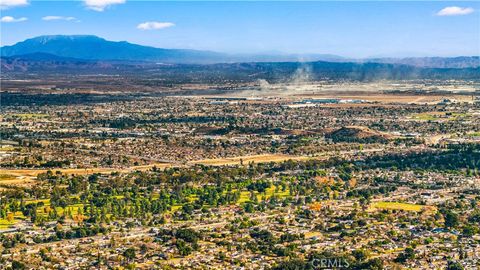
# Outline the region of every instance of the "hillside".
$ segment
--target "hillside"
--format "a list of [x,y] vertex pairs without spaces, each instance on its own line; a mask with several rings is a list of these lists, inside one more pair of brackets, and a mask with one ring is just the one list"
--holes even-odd
[[29,39],[15,44],[11,46],[5,46],[1,48],[1,56],[7,56],[22,55],[36,53],[45,53],[65,57],[93,60],[142,60],[168,62],[194,63],[213,62],[222,62],[223,54],[205,51],[174,49],[165,49],[139,45],[130,43],[125,41],[109,41],[99,37],[91,35],[74,35],[70,36],[64,35],[54,35],[52,36],[42,36]]

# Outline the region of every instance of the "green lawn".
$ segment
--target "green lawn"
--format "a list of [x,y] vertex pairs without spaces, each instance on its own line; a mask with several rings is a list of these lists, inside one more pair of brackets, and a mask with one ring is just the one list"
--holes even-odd
[[422,211],[425,206],[423,205],[414,204],[397,202],[375,202],[370,205],[371,208],[376,209],[400,210],[409,211],[415,211],[417,212]]

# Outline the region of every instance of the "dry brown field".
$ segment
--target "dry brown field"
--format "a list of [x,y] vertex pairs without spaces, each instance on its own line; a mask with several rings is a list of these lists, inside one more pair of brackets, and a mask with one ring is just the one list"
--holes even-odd
[[279,154],[262,154],[264,155],[259,155],[243,156],[227,158],[212,159],[208,159],[193,161],[188,164],[192,164],[191,165],[195,164],[199,164],[215,166],[232,165],[237,165],[242,163],[247,164],[251,162],[260,163],[277,162],[281,162],[289,160],[307,160],[311,158],[306,156],[294,156]]
[[[36,177],[40,174],[49,171],[46,169],[0,169],[0,184],[4,185],[21,186],[30,186],[35,184]],[[72,175],[87,175],[95,173],[104,174],[108,174],[114,172],[118,172],[127,173],[133,171],[143,171],[148,170],[154,167],[160,169],[164,169],[172,166],[172,164],[166,163],[154,163],[148,165],[134,166],[127,168],[88,168],[70,169],[54,168],[50,169],[53,173],[60,172],[63,174]]]

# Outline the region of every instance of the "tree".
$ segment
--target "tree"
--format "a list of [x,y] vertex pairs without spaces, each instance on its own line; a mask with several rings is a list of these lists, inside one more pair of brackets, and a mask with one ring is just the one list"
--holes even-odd
[[16,261],[14,261],[16,260],[12,261],[12,269],[15,270],[22,270],[26,268],[24,264],[22,262]]
[[368,261],[361,266],[361,269],[380,270],[384,269],[383,268],[383,261],[379,258],[375,258]]
[[405,252],[400,253],[396,259],[395,258],[395,262],[402,263],[406,262],[407,260],[415,258],[415,253],[413,248],[409,247],[408,247],[403,251]]
[[366,250],[362,249],[357,249],[352,252],[352,256],[355,257],[356,260],[362,262],[360,261],[364,261],[368,256],[368,254]]
[[463,270],[464,268],[459,262],[449,261],[447,265],[447,270]]
[[187,244],[184,240],[180,239],[178,239],[176,243],[176,246],[178,250],[180,255],[182,256],[186,256],[190,254],[191,254],[192,250],[191,246]]
[[450,228],[456,227],[457,226],[459,222],[458,217],[458,215],[453,212],[449,210],[444,215],[445,223],[445,227]]
[[253,213],[254,212],[254,208],[253,204],[248,202],[248,203],[245,204],[244,207],[245,212],[249,213]]
[[129,262],[133,259],[134,259],[136,255],[135,253],[135,249],[131,248],[129,248],[124,251],[123,255],[127,260]]
[[469,225],[467,225],[467,226],[463,228],[463,236],[467,237],[471,237],[475,234],[475,230],[473,226]]
[[147,248],[146,244],[142,244],[140,247],[140,251],[143,255],[144,254],[148,251],[148,246]]

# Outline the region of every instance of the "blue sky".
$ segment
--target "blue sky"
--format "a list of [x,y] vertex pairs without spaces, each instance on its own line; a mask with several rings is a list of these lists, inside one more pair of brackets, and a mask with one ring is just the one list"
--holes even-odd
[[[134,43],[166,48],[185,48],[236,53],[249,53],[270,52],[335,54],[349,57],[408,56],[441,56],[480,55],[480,2],[453,2],[441,1],[425,2],[387,1],[366,2],[354,1],[330,2],[199,2],[100,0],[70,1],[30,1],[25,6],[25,0],[0,0],[20,5],[1,6],[1,45],[9,45],[35,36],[51,34],[91,34],[115,41],[125,40]],[[51,20],[42,20],[47,16]]]

